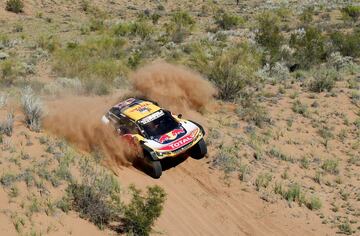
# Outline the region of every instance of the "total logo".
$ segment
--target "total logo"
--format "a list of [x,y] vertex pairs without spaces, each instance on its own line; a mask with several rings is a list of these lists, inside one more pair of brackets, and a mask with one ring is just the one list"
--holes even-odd
[[168,133],[161,136],[158,141],[162,144],[167,143],[171,141],[176,139],[179,135],[185,133],[185,131],[182,127],[181,129],[175,129]]
[[170,151],[180,148],[193,141],[193,137],[190,135],[188,135],[184,137],[164,147],[160,148],[160,150],[165,151]]
[[190,136],[186,136],[188,137],[185,137],[182,139],[174,143],[169,145],[171,149],[175,149],[183,146],[189,143],[193,140]]

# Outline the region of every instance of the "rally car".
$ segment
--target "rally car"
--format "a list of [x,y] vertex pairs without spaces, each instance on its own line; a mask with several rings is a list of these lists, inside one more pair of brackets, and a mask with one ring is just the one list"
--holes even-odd
[[143,150],[143,161],[151,168],[150,175],[155,178],[159,178],[162,173],[162,169],[161,160],[185,154],[197,159],[203,158],[207,152],[207,147],[203,138],[205,134],[203,127],[195,122],[183,119],[181,113],[177,116],[173,115],[170,111],[160,108],[156,102],[137,98],[130,98],[117,104],[110,109],[102,118],[103,123],[113,125],[118,134],[119,134],[131,142],[135,141],[139,142]]

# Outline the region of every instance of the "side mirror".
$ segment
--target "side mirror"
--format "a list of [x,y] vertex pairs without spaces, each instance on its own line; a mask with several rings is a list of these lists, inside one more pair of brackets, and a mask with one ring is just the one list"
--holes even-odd
[[177,116],[180,120],[182,118],[182,114],[178,114],[178,116]]

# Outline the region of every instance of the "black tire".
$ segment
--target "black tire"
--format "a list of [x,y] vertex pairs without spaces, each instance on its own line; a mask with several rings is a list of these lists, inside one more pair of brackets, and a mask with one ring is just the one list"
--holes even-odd
[[150,158],[146,157],[145,156],[145,161],[147,169],[148,174],[152,177],[158,179],[162,174],[162,166],[160,161],[158,160],[151,160]]
[[190,153],[189,153],[192,158],[197,159],[202,159],[207,153],[207,146],[204,140],[205,139],[201,139],[198,143],[191,148]]

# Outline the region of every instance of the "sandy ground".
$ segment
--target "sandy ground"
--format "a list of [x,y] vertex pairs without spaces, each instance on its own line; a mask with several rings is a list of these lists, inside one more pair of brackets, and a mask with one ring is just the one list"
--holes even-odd
[[[166,235],[291,235],[331,235],[331,231],[322,225],[319,218],[313,213],[297,207],[291,209],[278,206],[285,203],[273,204],[269,204],[259,199],[256,193],[251,190],[246,190],[246,186],[240,184],[234,180],[230,187],[225,185],[216,171],[209,170],[204,160],[199,161],[189,158],[177,166],[169,169],[163,173],[162,177],[158,180],[151,179],[143,173],[133,168],[126,168],[119,172],[119,180],[123,184],[129,184],[133,183],[139,186],[145,187],[146,185],[157,184],[164,188],[167,194],[167,200],[162,214],[156,225],[155,230]],[[303,219],[298,218],[300,215],[305,216],[307,221]]]

